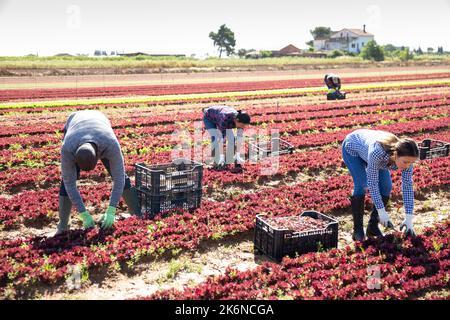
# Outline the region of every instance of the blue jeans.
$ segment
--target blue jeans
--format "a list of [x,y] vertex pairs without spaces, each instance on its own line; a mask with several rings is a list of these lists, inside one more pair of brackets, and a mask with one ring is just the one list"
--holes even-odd
[[[211,137],[211,149],[214,156],[216,162],[219,162],[219,157],[222,152],[218,152],[219,148],[219,138],[221,138],[222,132],[218,129],[216,124],[204,116],[203,121],[206,129]],[[229,142],[226,149],[226,159],[232,159],[234,155],[235,143],[235,137],[232,130],[226,130],[226,137]]]
[[[366,170],[367,164],[362,158],[353,156],[348,153],[344,147],[346,142],[344,141],[342,148],[343,159],[345,163],[351,174],[354,183],[354,187],[353,196],[361,196],[365,195],[365,190],[367,187],[367,177]],[[389,197],[392,190],[392,182],[390,173],[388,169],[379,170],[379,186],[380,194],[385,197]]]
[[[66,197],[68,196],[63,180],[61,180],[61,183],[59,193],[60,196],[64,196]],[[104,158],[106,159],[101,159],[101,160],[107,171],[111,176],[110,165],[108,159]],[[126,190],[131,188],[131,183],[130,179],[126,173],[125,175],[125,183],[124,190]],[[80,177],[80,169],[77,164],[76,166],[77,174],[77,179],[81,178]]]
[[203,117],[203,121],[205,126],[205,128],[211,136],[211,143],[214,144],[217,134],[219,134],[217,127],[217,125],[210,120],[205,117]]

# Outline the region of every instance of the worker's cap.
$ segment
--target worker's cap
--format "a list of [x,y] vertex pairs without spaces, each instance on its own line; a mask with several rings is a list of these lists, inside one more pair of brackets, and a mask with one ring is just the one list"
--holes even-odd
[[93,144],[89,143],[85,143],[81,145],[80,145],[77,150],[75,154],[75,161],[79,168],[84,171],[90,171],[94,169],[97,163],[97,154],[96,149]]

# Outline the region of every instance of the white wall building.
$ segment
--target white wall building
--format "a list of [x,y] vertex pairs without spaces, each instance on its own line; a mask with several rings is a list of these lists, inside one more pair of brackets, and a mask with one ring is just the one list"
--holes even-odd
[[365,31],[365,25],[363,30],[359,29],[348,29],[346,28],[336,32],[332,32],[330,38],[324,39],[318,39],[314,40],[314,49],[317,51],[322,51],[341,50],[354,53],[360,53],[362,49],[370,40],[374,40],[374,35],[369,33]]

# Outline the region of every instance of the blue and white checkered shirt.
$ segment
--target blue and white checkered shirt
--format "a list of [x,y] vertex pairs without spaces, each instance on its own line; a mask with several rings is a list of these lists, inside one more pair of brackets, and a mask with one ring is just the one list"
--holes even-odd
[[[359,129],[346,136],[344,145],[347,152],[353,156],[362,158],[366,163],[367,182],[370,193],[376,209],[382,209],[384,206],[379,188],[379,170],[384,169],[397,169],[396,165],[389,166],[389,156],[383,148],[377,141],[383,138],[384,133],[380,131],[365,129]],[[406,214],[413,214],[414,204],[414,200],[413,181],[412,177],[413,173],[413,167],[412,164],[409,168],[402,171],[402,186],[403,200]]]

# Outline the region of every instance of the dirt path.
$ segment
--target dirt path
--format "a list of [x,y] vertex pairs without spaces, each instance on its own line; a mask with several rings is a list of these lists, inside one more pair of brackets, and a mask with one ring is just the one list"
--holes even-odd
[[[164,84],[199,83],[230,82],[276,80],[313,79],[321,78],[331,68],[327,68],[320,70],[309,70],[305,69],[293,70],[250,71],[246,71],[183,73],[139,74],[117,74],[65,76],[46,76],[0,77],[0,89],[67,88],[139,85]],[[363,68],[359,69],[351,68],[343,68],[336,71],[343,77],[355,77],[412,74],[425,74],[446,72],[450,72],[450,66],[444,66],[425,67],[419,66],[410,66],[408,67],[397,67]]]
[[[198,252],[187,252],[173,258],[163,259],[142,263],[132,267],[133,272],[116,272],[107,277],[95,275],[91,276],[80,288],[70,290],[64,286],[57,289],[42,287],[40,291],[34,298],[41,299],[126,299],[138,296],[147,296],[161,289],[175,288],[181,289],[185,286],[192,286],[205,280],[208,276],[222,274],[228,266],[242,271],[254,268],[268,259],[263,256],[255,255],[253,248],[253,232],[248,232],[231,238],[218,241],[210,241],[202,244]],[[430,226],[436,222],[450,218],[450,191],[441,191],[439,192],[429,192],[426,197],[419,196],[416,205],[415,230],[420,234],[424,227]],[[348,212],[335,213],[340,225],[339,234],[339,247],[352,244],[351,236],[352,220]],[[402,209],[395,209],[398,203],[392,203],[390,213],[394,224],[399,225],[403,218]],[[449,295],[447,291],[441,292],[428,292],[424,298],[433,294]],[[364,217],[366,224],[368,215]]]

